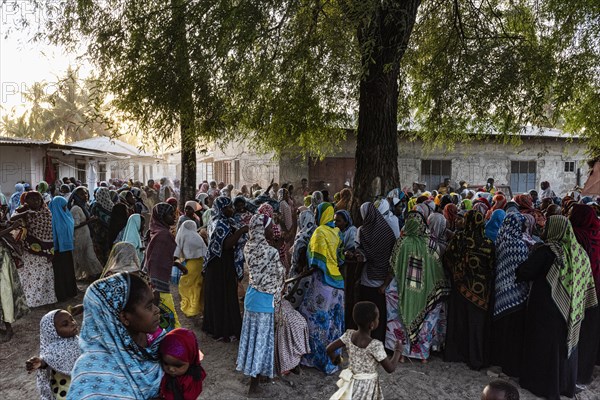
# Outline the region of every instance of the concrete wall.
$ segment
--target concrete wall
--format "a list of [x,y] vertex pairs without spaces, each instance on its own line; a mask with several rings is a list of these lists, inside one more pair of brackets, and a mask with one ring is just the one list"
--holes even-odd
[[0,146],[0,184],[2,192],[8,197],[14,192],[14,187],[17,182],[24,180],[31,183],[32,176],[38,176],[37,168],[32,168],[31,163],[31,147],[19,146]]

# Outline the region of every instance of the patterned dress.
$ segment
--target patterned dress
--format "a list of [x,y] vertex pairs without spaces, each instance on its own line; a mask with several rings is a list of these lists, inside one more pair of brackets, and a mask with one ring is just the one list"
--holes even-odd
[[29,309],[27,303],[13,258],[7,246],[0,239],[0,324],[7,323],[12,323],[29,313]]
[[[360,348],[353,344],[351,338],[355,330],[347,330],[340,339],[345,344],[349,357],[350,364],[349,367],[353,374],[369,374],[376,373],[378,364],[387,358],[383,343],[378,340],[373,339],[366,348]],[[379,377],[372,379],[354,380],[352,388],[352,400],[383,400],[383,393],[380,386]]]

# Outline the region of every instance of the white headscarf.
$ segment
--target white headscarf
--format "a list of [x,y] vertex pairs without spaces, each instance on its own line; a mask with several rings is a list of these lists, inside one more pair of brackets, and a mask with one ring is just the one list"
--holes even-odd
[[[380,201],[377,209],[382,215],[386,221],[390,226],[397,240],[400,236],[400,230],[398,218],[393,214],[391,210],[389,201],[385,198]],[[362,207],[361,210],[362,213]]]
[[58,309],[49,312],[40,320],[40,357],[49,366],[45,369],[39,369],[37,372],[36,382],[40,393],[41,400],[54,400],[55,396],[53,395],[50,382],[52,371],[53,370],[65,375],[70,376],[74,365],[81,353],[78,342],[80,337],[63,338],[58,335],[55,327],[54,320],[56,313],[62,310]]
[[208,254],[208,249],[204,241],[197,231],[196,221],[188,220],[183,222],[177,233],[175,241],[177,245],[174,256],[179,258],[190,259],[206,258]]

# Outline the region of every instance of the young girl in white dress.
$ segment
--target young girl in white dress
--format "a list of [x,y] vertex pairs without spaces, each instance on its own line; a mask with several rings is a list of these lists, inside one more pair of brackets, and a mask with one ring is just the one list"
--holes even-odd
[[337,350],[345,346],[349,356],[349,366],[341,372],[337,385],[339,389],[329,400],[382,400],[383,396],[377,372],[377,365],[381,364],[387,373],[393,373],[402,355],[402,342],[396,342],[393,356],[389,358],[386,353],[382,342],[371,337],[371,332],[376,329],[379,324],[379,313],[376,305],[370,301],[357,302],[353,310],[353,320],[360,329],[356,330],[347,330],[342,337],[330,344],[327,348],[327,354],[332,360],[334,364],[338,365],[343,361],[341,355]]

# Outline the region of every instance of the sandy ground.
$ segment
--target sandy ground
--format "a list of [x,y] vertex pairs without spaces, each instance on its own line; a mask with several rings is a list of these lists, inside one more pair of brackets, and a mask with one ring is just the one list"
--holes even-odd
[[[489,376],[487,369],[479,372],[469,370],[464,364],[442,362],[439,357],[433,357],[428,364],[413,362],[402,363],[392,375],[380,370],[385,399],[457,399],[480,399],[481,390],[493,377]],[[11,342],[0,345],[0,400],[18,400],[39,398],[36,387],[34,374],[28,375],[24,367],[26,359],[39,353],[39,319],[53,307],[43,307],[34,310],[25,318],[14,324],[15,336]],[[237,344],[217,342],[200,333],[200,319],[188,319],[179,313],[183,326],[194,330],[199,338],[201,348],[205,354],[203,365],[208,373],[201,398],[206,399],[245,399],[249,379],[234,370],[237,353]],[[337,375],[327,376],[313,369],[303,368],[300,375],[292,375],[285,381],[278,378],[262,385],[264,399],[327,399],[335,392]],[[600,367],[596,367],[593,383],[583,392],[577,395],[576,399],[585,400],[600,399]],[[521,399],[537,399],[529,392],[520,388]],[[72,301],[67,304],[58,304],[63,308],[78,301]],[[80,302],[83,295],[77,296]]]

